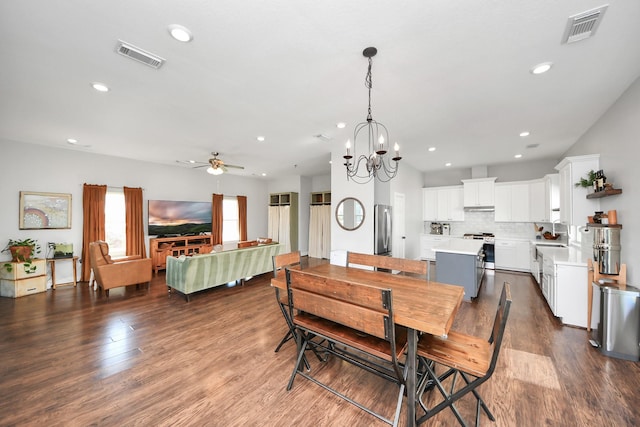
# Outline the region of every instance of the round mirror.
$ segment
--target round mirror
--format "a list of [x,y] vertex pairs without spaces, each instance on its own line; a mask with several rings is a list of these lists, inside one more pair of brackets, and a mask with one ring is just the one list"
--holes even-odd
[[355,230],[361,226],[364,221],[365,215],[364,207],[360,201],[351,197],[342,199],[337,206],[335,214],[338,224],[344,229],[348,231]]

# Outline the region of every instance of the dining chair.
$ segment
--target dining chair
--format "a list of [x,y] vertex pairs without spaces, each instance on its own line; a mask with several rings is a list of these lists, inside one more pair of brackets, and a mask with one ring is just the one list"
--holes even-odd
[[[290,316],[296,329],[298,356],[286,390],[291,390],[296,376],[300,375],[390,425],[397,426],[401,410],[406,384],[406,365],[402,366],[399,361],[407,348],[407,329],[394,325],[393,300],[391,289],[317,275],[303,270],[291,270],[286,268]],[[301,366],[305,352],[308,347],[320,350],[325,354],[335,356],[368,372],[379,376],[397,385],[398,392],[395,410],[393,417],[388,417],[354,400],[318,378],[304,371]]]
[[[491,377],[495,369],[502,342],[511,305],[510,285],[505,282],[501,294],[491,334],[488,340],[454,331],[450,331],[446,338],[438,337],[428,334],[422,335],[419,340],[417,349],[418,363],[426,369],[417,387],[418,400],[425,414],[417,420],[417,424],[421,424],[447,407],[451,409],[462,426],[467,425],[455,405],[456,401],[471,392],[477,401],[475,426],[479,426],[481,407],[492,422],[495,418],[476,389]],[[434,386],[438,389],[445,400],[429,409],[423,401],[424,391]],[[456,392],[456,380],[459,373],[466,384]],[[438,377],[435,372],[438,364],[449,369]],[[444,387],[442,382],[453,375],[449,392]]]
[[[291,252],[272,256],[273,264],[273,274],[275,278],[285,274],[284,267],[301,267],[301,256],[299,251]],[[286,293],[281,293],[279,288],[275,288],[277,302],[288,327],[288,331],[276,347],[275,352],[279,351],[283,344],[295,337],[295,333],[293,324],[290,318],[288,309],[289,303]]]
[[366,254],[354,252],[347,252],[347,267],[357,266],[356,265],[372,267],[376,270],[384,270],[399,271],[405,273],[410,273],[422,276],[426,279],[428,271],[428,261],[415,260],[377,255]]

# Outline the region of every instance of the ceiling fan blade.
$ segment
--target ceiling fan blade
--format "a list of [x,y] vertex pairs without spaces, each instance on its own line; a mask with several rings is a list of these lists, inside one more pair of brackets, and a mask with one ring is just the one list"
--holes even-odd
[[243,169],[245,169],[244,166],[232,165],[224,163],[226,164],[224,166],[228,168]]

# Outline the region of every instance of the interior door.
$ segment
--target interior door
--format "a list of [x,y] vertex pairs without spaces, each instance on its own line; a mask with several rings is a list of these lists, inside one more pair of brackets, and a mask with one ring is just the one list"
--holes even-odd
[[392,231],[392,257],[405,258],[405,194],[396,192],[394,195],[393,208],[392,213],[393,217],[392,221],[394,225]]

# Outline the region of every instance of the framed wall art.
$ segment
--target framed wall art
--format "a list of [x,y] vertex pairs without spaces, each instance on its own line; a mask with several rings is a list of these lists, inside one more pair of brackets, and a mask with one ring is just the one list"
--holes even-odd
[[20,191],[19,216],[19,227],[21,230],[38,229],[71,229],[71,209],[72,195],[65,193],[55,193],[33,192]]

